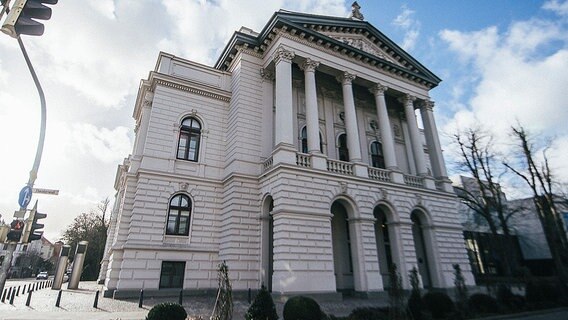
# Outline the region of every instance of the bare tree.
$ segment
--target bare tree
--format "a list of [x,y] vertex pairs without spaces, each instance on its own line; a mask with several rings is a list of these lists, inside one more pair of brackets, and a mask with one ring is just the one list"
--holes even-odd
[[[512,216],[521,210],[512,209],[507,206],[507,201],[499,183],[500,178],[506,171],[497,157],[496,152],[492,149],[493,141],[492,136],[486,133],[480,128],[470,128],[463,132],[454,133],[453,140],[457,144],[459,157],[458,164],[458,170],[472,176],[472,185],[466,185],[458,188],[458,196],[467,207],[486,221],[492,235],[496,236],[502,233],[509,242],[511,238],[511,228],[509,224]],[[501,262],[503,275],[512,276],[516,258],[509,245],[496,240],[495,246]]]
[[554,187],[559,183],[551,170],[546,152],[551,147],[549,142],[542,150],[542,161],[535,159],[537,152],[534,142],[521,124],[516,127],[512,127],[513,136],[516,140],[519,153],[517,158],[519,162],[516,167],[510,163],[504,163],[505,166],[511,170],[525,182],[531,190],[533,195],[533,200],[548,243],[557,272],[565,288],[568,283],[568,240],[560,212],[558,210],[557,201],[567,201],[556,195]]

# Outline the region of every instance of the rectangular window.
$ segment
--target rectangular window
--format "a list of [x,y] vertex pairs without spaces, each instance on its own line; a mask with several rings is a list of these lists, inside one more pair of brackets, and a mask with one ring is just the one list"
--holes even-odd
[[159,288],[183,288],[184,275],[185,269],[185,262],[175,261],[162,261],[162,263]]

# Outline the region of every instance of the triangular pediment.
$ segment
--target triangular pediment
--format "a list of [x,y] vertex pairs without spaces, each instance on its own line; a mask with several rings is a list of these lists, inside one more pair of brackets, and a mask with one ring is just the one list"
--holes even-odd
[[273,15],[261,32],[252,34],[253,33],[236,32],[226,46],[215,67],[222,70],[227,70],[238,49],[243,47],[261,54],[269,48],[272,41],[280,34],[286,33],[292,37],[296,37],[302,41],[307,41],[324,49],[339,52],[350,58],[366,63],[373,67],[381,69],[398,77],[404,78],[429,88],[436,87],[441,80],[395,43],[368,22],[356,19],[306,14],[280,10]]
[[341,33],[333,32],[320,32],[329,37],[344,43],[350,46],[363,51],[370,54],[387,61],[395,64],[401,67],[405,67],[402,64],[395,60],[384,50],[380,48],[375,44],[364,36],[362,35],[357,35]]

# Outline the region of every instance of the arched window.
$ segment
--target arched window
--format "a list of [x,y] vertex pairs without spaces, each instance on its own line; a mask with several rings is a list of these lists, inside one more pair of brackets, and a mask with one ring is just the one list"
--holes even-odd
[[177,158],[187,160],[194,161],[198,160],[199,149],[201,132],[201,125],[195,118],[189,117],[183,120],[181,124],[180,131],[178,146]]
[[382,148],[382,144],[377,141],[375,141],[371,143],[371,161],[372,167],[385,169],[385,165],[384,158]]
[[[300,132],[301,148],[301,152],[304,153],[308,153],[307,127],[305,125]],[[323,152],[323,148],[321,132],[319,134],[319,140],[320,152],[324,153]]]
[[339,156],[339,160],[348,162],[349,160],[349,151],[347,145],[347,141],[345,132],[338,137],[338,146]]
[[305,126],[304,126],[301,131],[300,137],[301,141],[301,152],[304,153],[308,153],[307,134],[307,130]]
[[186,236],[189,234],[189,230],[191,215],[191,201],[189,196],[182,194],[178,194],[173,197],[170,201],[168,211],[167,223],[166,232],[167,235],[179,235]]

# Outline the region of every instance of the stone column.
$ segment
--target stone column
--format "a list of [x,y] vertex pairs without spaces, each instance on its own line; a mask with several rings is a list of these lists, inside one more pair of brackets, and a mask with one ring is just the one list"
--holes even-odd
[[151,108],[154,96],[152,92],[146,92],[142,104],[142,108],[139,122],[137,124],[135,130],[136,134],[136,138],[134,150],[133,154],[136,156],[142,156],[144,149],[146,138],[148,133],[148,129],[151,111]]
[[342,84],[343,99],[344,105],[345,122],[347,137],[347,143],[348,145],[350,162],[361,162],[362,159],[361,154],[355,107],[352,86],[352,82],[356,76],[345,71],[343,74],[337,78]]
[[381,134],[382,149],[385,161],[386,169],[391,170],[391,181],[399,183],[403,183],[403,177],[396,160],[396,153],[394,145],[394,138],[393,138],[384,93],[389,88],[377,82],[377,84],[369,90],[374,94],[376,103],[377,114],[380,134]]
[[286,163],[295,164],[296,160],[296,151],[294,146],[293,133],[294,123],[292,97],[292,71],[291,64],[295,54],[282,46],[276,49],[273,57],[275,66],[275,105],[276,109],[275,122],[275,148],[273,152],[273,164]]
[[312,156],[312,167],[316,169],[326,170],[326,162],[325,158],[321,152],[320,147],[319,121],[315,75],[315,70],[320,63],[309,58],[300,66],[304,70],[305,80],[305,92],[306,114],[306,120],[308,151]]
[[437,129],[433,113],[434,102],[427,100],[422,103],[420,110],[424,126],[424,131],[429,153],[432,169],[433,176],[437,179],[443,181],[443,189],[448,192],[453,192],[453,188],[451,186],[451,182],[448,177],[440,143]]
[[275,103],[276,107],[275,140],[275,145],[284,144],[293,145],[293,119],[292,96],[292,73],[291,64],[294,57],[294,53],[280,46],[276,50],[274,54],[275,72],[276,83],[275,86],[275,95],[276,99]]
[[415,161],[417,174],[419,176],[427,176],[427,171],[425,161],[423,146],[417,124],[413,102],[417,98],[408,94],[400,100],[404,104],[404,108],[410,135],[410,139],[412,148],[414,161]]

